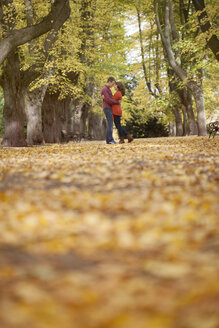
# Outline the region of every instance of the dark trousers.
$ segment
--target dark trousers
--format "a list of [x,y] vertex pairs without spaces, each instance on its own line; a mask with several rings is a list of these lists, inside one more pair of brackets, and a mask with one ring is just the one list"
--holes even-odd
[[104,108],[104,112],[107,120],[107,128],[106,139],[106,143],[108,144],[113,141],[114,141],[113,136],[113,125],[112,110],[109,108]]
[[117,115],[113,115],[114,117],[114,122],[119,134],[120,139],[121,137],[125,137],[129,134],[125,128],[121,126],[121,117]]

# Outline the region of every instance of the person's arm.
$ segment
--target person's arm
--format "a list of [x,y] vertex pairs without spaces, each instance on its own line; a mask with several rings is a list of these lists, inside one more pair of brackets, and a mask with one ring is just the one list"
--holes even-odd
[[114,100],[110,97],[109,96],[107,90],[102,90],[102,93],[101,93],[104,97],[104,101],[105,101],[109,104],[111,105],[116,104],[120,104],[121,102],[121,100]]

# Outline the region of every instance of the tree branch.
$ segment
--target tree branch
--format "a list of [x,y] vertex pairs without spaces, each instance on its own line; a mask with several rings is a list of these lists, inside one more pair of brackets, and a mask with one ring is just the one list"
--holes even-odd
[[154,4],[155,18],[158,30],[160,35],[161,35],[161,39],[168,58],[170,64],[174,71],[181,80],[184,81],[188,78],[186,73],[177,62],[174,55],[174,52],[171,45],[170,36],[171,31],[169,17],[170,17],[168,1],[166,2],[165,9],[165,24],[164,33],[162,29],[159,18],[157,0],[154,0]]
[[50,12],[40,23],[18,30],[13,30],[0,44],[0,65],[4,61],[10,52],[18,46],[21,45],[38,37],[41,35],[46,33],[58,25],[61,27],[66,20],[70,16],[70,11],[69,0],[55,0],[55,1]]

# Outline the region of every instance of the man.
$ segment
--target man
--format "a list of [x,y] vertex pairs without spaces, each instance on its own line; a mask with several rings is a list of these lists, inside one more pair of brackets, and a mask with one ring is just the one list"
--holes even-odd
[[115,140],[113,138],[113,125],[112,110],[111,105],[116,104],[120,104],[120,101],[118,100],[113,100],[112,97],[112,93],[110,89],[114,86],[115,82],[116,82],[114,77],[109,77],[106,84],[103,88],[101,92],[102,97],[104,98],[103,101],[103,108],[107,121],[107,128],[106,143],[109,144],[116,144]]

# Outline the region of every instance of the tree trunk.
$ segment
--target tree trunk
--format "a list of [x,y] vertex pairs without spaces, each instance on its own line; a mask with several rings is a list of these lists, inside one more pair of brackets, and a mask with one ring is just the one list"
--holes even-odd
[[76,134],[80,134],[81,130],[81,120],[82,108],[84,104],[82,103],[77,102],[79,101],[73,101],[73,132]]
[[197,111],[197,115],[198,131],[198,135],[201,136],[207,136],[206,122],[205,107],[204,101],[203,90],[202,85],[192,81],[190,82],[189,82],[191,90],[192,90],[193,96],[195,100]]
[[25,119],[24,110],[24,92],[22,84],[22,79],[19,67],[19,59],[17,53],[11,53],[8,57],[6,64],[3,69],[3,74],[2,85],[4,93],[4,121],[5,125],[4,130],[4,136],[2,142],[2,146],[13,147],[22,147],[27,145],[26,143],[24,131],[24,117]]
[[105,140],[106,136],[106,132],[107,126],[106,121],[103,115],[90,111],[88,117],[88,135],[92,137],[92,139],[97,140]]
[[193,110],[192,102],[192,98],[191,93],[189,89],[185,87],[183,90],[178,90],[178,93],[182,103],[184,106],[187,114],[188,126],[189,130],[188,131],[188,135],[197,135],[198,133],[197,123],[196,122]]
[[61,132],[59,135],[58,131],[57,126],[58,125],[57,118],[57,112],[56,114],[57,104],[58,98],[56,94],[54,94],[50,95],[47,91],[43,102],[43,116],[44,134],[44,138],[45,142],[50,143],[57,143],[61,142]]
[[67,133],[72,132],[72,119],[71,100],[69,96],[65,99],[61,100],[58,99],[59,95],[57,94],[51,94],[47,91],[43,102],[44,132],[44,136],[45,142],[50,143],[58,143],[62,141],[62,130],[66,130]]
[[176,136],[183,136],[183,130],[182,117],[180,112],[180,108],[179,110],[178,106],[174,106],[173,111],[175,117],[176,131]]
[[183,120],[183,136],[187,136],[190,135],[190,130],[189,123],[188,114],[185,106],[183,105],[182,104]]
[[86,122],[87,124],[88,113],[90,108],[89,104],[84,104],[84,106],[82,108],[80,122],[80,133],[84,138],[87,134],[87,126]]
[[69,133],[73,131],[73,123],[72,110],[72,106],[71,99],[70,97],[66,97],[63,101],[62,99],[63,107],[63,115],[64,119],[62,121],[62,129],[67,131]]
[[25,110],[27,121],[27,141],[28,145],[44,144],[44,140],[42,128],[42,105],[46,90],[47,86],[45,86],[40,88],[33,91],[27,91],[25,95]]

